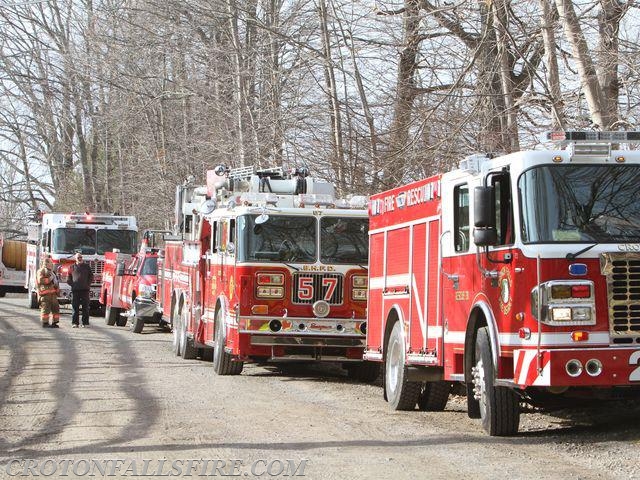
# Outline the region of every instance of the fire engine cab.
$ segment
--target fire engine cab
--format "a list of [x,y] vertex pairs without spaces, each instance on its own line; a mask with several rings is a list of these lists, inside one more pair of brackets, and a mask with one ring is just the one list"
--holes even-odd
[[559,398],[607,398],[640,393],[640,204],[637,195],[640,178],[640,153],[618,146],[640,142],[640,132],[564,132],[551,134],[548,138],[559,142],[558,149],[520,152],[493,158],[477,155],[465,159],[458,169],[372,196],[370,203],[370,257],[367,344],[364,358],[384,363],[384,395],[393,410],[443,410],[454,382],[466,385],[468,417],[481,419],[483,427],[489,435],[511,435],[518,432],[521,402],[544,407]]
[[116,249],[105,253],[105,263],[100,300],[104,305],[105,311],[105,321],[107,325],[125,326],[130,317],[132,321],[132,329],[134,333],[141,333],[145,324],[162,324],[160,312],[156,307],[157,267],[159,248],[150,246],[147,241],[147,230],[139,251],[133,255],[122,253]]
[[80,252],[91,267],[94,277],[90,293],[91,307],[99,307],[99,297],[104,265],[104,253],[116,248],[125,253],[135,253],[137,241],[137,229],[135,217],[101,213],[86,213],[82,214],[64,213],[45,213],[28,225],[29,244],[27,248],[27,266],[26,287],[29,293],[28,304],[30,308],[37,308],[36,281],[36,272],[43,257],[50,257],[60,281],[60,303],[71,303],[71,289],[66,282],[74,261],[73,257],[76,252]]
[[309,177],[305,168],[286,173],[280,168],[256,170],[252,167],[231,169],[221,166],[207,173],[207,185],[198,187],[189,182],[177,188],[176,211],[177,237],[165,237],[165,253],[159,268],[159,295],[164,317],[173,324],[175,354],[193,359],[200,349],[204,355],[212,349],[215,373],[222,375],[240,374],[246,361],[289,360],[318,360],[343,362],[351,376],[366,380],[377,375],[378,365],[362,361],[366,328],[368,236],[367,198],[359,196],[337,201],[331,184]]

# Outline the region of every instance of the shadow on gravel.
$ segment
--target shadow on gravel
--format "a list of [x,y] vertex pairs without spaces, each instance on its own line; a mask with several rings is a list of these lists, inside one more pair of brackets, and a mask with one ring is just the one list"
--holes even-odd
[[[158,401],[146,385],[147,379],[137,366],[142,365],[137,357],[133,339],[124,341],[120,335],[106,328],[93,328],[89,330],[91,337],[83,338],[71,338],[65,329],[71,327],[65,318],[61,319],[62,329],[42,332],[58,344],[53,350],[60,352],[63,358],[50,365],[28,364],[27,342],[42,342],[42,335],[22,335],[6,318],[0,318],[0,328],[4,333],[0,339],[0,345],[10,347],[8,370],[0,377],[0,405],[5,403],[10,392],[15,378],[29,368],[49,368],[55,371],[55,378],[45,387],[52,392],[55,404],[52,415],[32,434],[16,442],[0,439],[0,452],[41,454],[43,450],[28,448],[44,442],[55,443],[54,437],[63,432],[81,408],[83,400],[76,394],[97,391],[103,393],[95,399],[103,399],[108,390],[95,388],[100,379],[85,381],[78,380],[77,373],[84,369],[103,368],[116,368],[120,370],[118,390],[112,393],[114,401],[133,400],[133,413],[131,421],[122,427],[118,435],[96,442],[63,450],[66,454],[87,451],[120,451],[118,445],[144,437],[157,420],[160,411]],[[108,363],[80,362],[77,346],[81,342],[108,344],[113,350]],[[20,316],[34,328],[40,328],[39,318],[29,315],[21,315],[15,310],[0,308],[0,315],[13,317]],[[90,405],[91,398],[83,402]],[[43,389],[34,389],[36,393]]]
[[278,378],[286,382],[299,381],[344,384],[369,384],[381,386],[382,385],[380,376],[375,382],[365,382],[349,378],[346,370],[342,368],[340,364],[325,362],[314,363],[314,362],[284,362],[280,363],[275,363],[257,364],[263,368],[259,371],[252,372],[245,370],[242,376]]
[[[637,427],[631,430],[631,435],[616,435],[615,429],[595,429],[582,426],[575,426],[564,429],[533,432],[527,432],[514,437],[489,437],[478,431],[464,433],[436,434],[422,438],[381,440],[361,439],[331,441],[274,442],[270,443],[260,442],[198,442],[171,443],[121,446],[108,442],[86,445],[74,448],[47,450],[46,455],[53,456],[92,454],[91,455],[133,452],[140,453],[155,452],[161,455],[171,452],[189,452],[212,449],[218,452],[222,449],[272,451],[295,451],[343,448],[360,448],[364,449],[402,447],[400,448],[458,445],[468,448],[470,444],[485,445],[507,445],[512,446],[537,444],[535,445],[556,444],[560,441],[583,443],[600,443],[604,441],[629,441],[636,440],[640,431]],[[38,450],[21,450],[23,456],[35,456],[43,454]],[[577,436],[575,439],[567,438],[573,435]]]
[[[22,343],[14,340],[19,334],[9,322],[0,317],[0,350],[4,351],[8,351],[9,362],[4,373],[0,378],[0,405],[4,405],[9,403],[7,400],[8,394],[11,390],[15,378],[24,371],[26,363],[26,353]],[[8,447],[8,443],[4,436],[0,438],[0,451],[6,451]],[[5,312],[1,308],[0,312]]]
[[[54,365],[30,365],[31,368],[55,369],[58,373],[54,378],[52,386],[48,386],[54,397],[55,407],[55,415],[50,415],[38,431],[14,443],[5,441],[3,445],[5,451],[9,449],[17,449],[38,442],[45,441],[61,432],[74,414],[79,401],[75,395],[69,392],[75,380],[75,372],[74,368],[78,360],[77,352],[74,346],[65,341],[66,337],[61,330],[51,331],[46,329],[42,334],[55,333],[51,337],[58,345],[57,349],[62,352],[62,360]],[[17,361],[22,366],[18,372],[7,372],[14,378],[25,371],[27,366],[28,355],[25,347],[30,342],[42,342],[42,337],[20,335],[21,339],[14,338],[12,349],[12,362]],[[31,323],[35,329],[40,326],[40,319],[25,315],[21,321]],[[11,330],[16,331],[14,326],[5,320],[0,318],[2,325]],[[10,314],[15,315],[16,311],[0,308],[0,314]],[[10,389],[2,389],[4,395],[8,395]],[[34,392],[42,392],[42,389],[34,389]],[[25,394],[29,391],[22,389]]]
[[603,401],[599,406],[583,407],[572,410],[561,410],[545,414],[548,419],[549,429],[523,432],[519,436],[529,438],[569,437],[574,436],[582,443],[598,443],[604,441],[640,441],[640,424],[637,420],[640,416],[640,401]]

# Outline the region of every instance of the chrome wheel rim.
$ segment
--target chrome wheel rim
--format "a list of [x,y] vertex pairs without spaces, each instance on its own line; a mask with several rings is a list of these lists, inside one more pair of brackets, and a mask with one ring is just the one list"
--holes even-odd
[[475,397],[479,402],[481,418],[485,418],[487,409],[487,398],[486,389],[485,374],[484,367],[482,359],[479,359],[476,364],[474,371],[474,391]]
[[399,342],[395,338],[391,345],[391,347],[388,355],[387,372],[387,387],[391,392],[395,392],[398,386],[399,380],[399,369],[401,368],[402,356]]

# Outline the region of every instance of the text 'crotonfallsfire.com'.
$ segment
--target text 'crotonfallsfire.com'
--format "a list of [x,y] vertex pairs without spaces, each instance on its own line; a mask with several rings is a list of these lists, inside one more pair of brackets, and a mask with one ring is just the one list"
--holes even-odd
[[304,477],[308,460],[277,459],[273,460],[261,459],[250,461],[235,459],[224,460],[218,459],[187,459],[181,460],[147,459],[20,459],[15,458],[8,461],[3,472],[11,477],[77,477],[186,477]]

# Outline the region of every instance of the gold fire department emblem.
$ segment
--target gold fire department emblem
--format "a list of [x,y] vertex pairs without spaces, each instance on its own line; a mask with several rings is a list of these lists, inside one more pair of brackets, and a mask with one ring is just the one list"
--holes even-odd
[[501,311],[506,315],[510,312],[512,305],[512,301],[511,288],[512,282],[510,270],[506,265],[500,271],[498,279],[499,283],[500,293],[499,300]]

